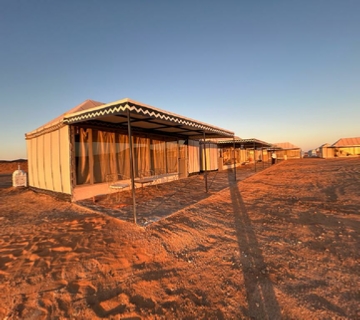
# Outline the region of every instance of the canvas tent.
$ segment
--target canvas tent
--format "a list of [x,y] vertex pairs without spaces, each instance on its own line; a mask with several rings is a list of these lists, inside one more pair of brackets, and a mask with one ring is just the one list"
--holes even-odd
[[234,164],[237,166],[247,163],[255,163],[261,161],[268,161],[268,154],[267,149],[272,147],[272,143],[265,142],[258,139],[253,138],[247,139],[233,138],[235,139],[218,140],[217,143],[219,150],[219,168],[222,169],[230,168],[234,166]]
[[297,159],[301,158],[301,148],[289,142],[284,142],[280,143],[274,143],[272,149],[273,147],[273,151],[275,151],[277,158],[277,159],[281,160],[292,159]]
[[78,106],[43,126],[26,134],[29,171],[29,183],[31,187],[58,193],[74,201],[108,191],[105,178],[108,173],[120,173],[131,178],[134,187],[134,178],[142,172],[155,172],[162,177],[163,181],[185,177],[192,172],[200,171],[199,140],[203,139],[225,137],[233,137],[233,132],[188,118],[129,99],[125,99],[106,104],[91,100],[87,100]]
[[342,138],[337,141],[330,146],[333,150],[333,155],[337,157],[358,156],[360,155],[360,137],[356,137],[352,138]]
[[321,157],[322,158],[330,158],[334,157],[334,149],[329,145],[331,144],[326,143],[324,144],[322,144],[318,149],[317,156]]
[[[71,161],[71,147],[74,147],[70,143],[70,127],[64,124],[64,118],[66,114],[62,115],[49,122],[35,130],[26,134],[29,182],[29,186],[44,190],[47,190],[71,196],[73,187],[71,184],[71,169],[70,165]],[[97,107],[104,104],[103,103],[91,100],[87,100],[74,108],[68,111],[68,114]]]

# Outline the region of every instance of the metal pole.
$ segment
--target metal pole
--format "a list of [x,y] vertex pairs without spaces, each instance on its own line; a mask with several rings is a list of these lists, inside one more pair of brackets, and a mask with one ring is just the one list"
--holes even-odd
[[165,169],[165,173],[168,173],[168,169],[167,156],[168,156],[167,151],[168,150],[167,147],[167,141],[165,141],[165,151],[164,155]]
[[254,143],[254,169],[256,173],[256,152],[255,141]]
[[262,160],[262,166],[264,169],[264,151],[263,153],[264,149],[262,146],[261,150]]
[[203,133],[203,138],[204,142],[203,146],[204,158],[205,165],[204,163],[205,170],[204,172],[205,188],[207,194],[208,192],[207,175],[207,165],[206,148],[206,143],[205,130]]
[[242,164],[242,159],[243,149],[244,151],[243,145],[240,145],[240,167]]
[[133,211],[134,221],[135,225],[137,223],[136,212],[136,206],[135,187],[134,176],[135,166],[133,152],[132,132],[131,127],[130,114],[130,110],[127,110],[128,130],[129,141],[130,153],[130,165],[131,183],[132,193],[133,207]]
[[235,137],[233,137],[233,147],[234,151],[233,149],[234,157],[234,161],[233,159],[234,163],[234,177],[235,181],[237,180],[236,171],[236,159],[235,144]]
[[177,138],[177,170],[178,178],[180,174],[179,175],[180,171],[180,151],[179,138]]
[[268,162],[268,166],[272,165],[271,164],[272,158],[271,160],[272,156],[272,151],[270,151],[270,157],[269,154],[269,149],[267,150]]

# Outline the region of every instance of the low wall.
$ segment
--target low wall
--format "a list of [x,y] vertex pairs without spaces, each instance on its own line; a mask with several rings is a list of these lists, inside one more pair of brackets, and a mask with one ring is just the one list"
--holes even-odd
[[[107,194],[114,192],[114,191],[110,189],[108,183],[99,183],[97,184],[76,186],[73,191],[72,200],[74,202],[94,197],[98,195]],[[144,186],[160,184],[176,180],[179,180],[179,173],[171,173],[159,175],[155,177],[154,181],[144,184]],[[117,191],[118,192],[127,192],[132,188],[128,187]],[[131,184],[131,180],[125,180],[124,182]],[[141,184],[136,184],[136,188],[141,188]]]

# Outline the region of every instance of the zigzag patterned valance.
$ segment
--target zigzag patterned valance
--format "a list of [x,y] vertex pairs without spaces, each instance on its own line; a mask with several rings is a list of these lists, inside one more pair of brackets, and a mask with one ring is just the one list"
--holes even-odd
[[269,148],[274,146],[270,143],[266,142],[253,138],[249,139],[245,139],[225,140],[215,142],[219,145],[226,146],[230,146],[234,144],[234,142],[237,146],[240,145],[244,146],[245,148],[250,147],[250,148],[255,146],[256,147]]
[[72,124],[94,120],[126,125],[128,112],[130,113],[131,121],[133,127],[156,132],[164,134],[168,133],[177,134],[191,138],[201,139],[204,131],[207,136],[218,137],[231,137],[235,134],[230,131],[175,114],[127,99],[123,99],[112,103],[70,114],[64,115],[64,123],[68,124]]

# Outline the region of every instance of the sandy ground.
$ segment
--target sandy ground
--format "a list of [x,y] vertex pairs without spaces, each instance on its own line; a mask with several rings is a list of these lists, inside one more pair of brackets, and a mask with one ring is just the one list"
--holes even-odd
[[[255,319],[360,319],[360,158],[330,159],[306,159],[283,162],[254,175],[238,172],[238,182],[233,182],[233,172],[213,173],[210,193],[204,195],[202,177],[198,176],[159,187],[148,187],[138,191],[139,214],[142,226],[120,220],[131,209],[124,194],[120,204],[112,199],[99,199],[95,205],[86,204],[89,208],[61,201],[24,189],[0,188],[0,319]],[[165,219],[165,212],[171,215]]]
[[16,170],[20,169],[26,172],[28,171],[27,161],[22,159],[18,159],[20,160],[8,161],[4,160],[0,160],[0,188],[9,187],[13,186],[12,185],[12,173]]

